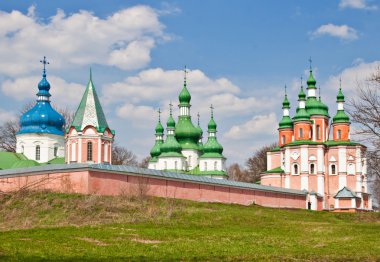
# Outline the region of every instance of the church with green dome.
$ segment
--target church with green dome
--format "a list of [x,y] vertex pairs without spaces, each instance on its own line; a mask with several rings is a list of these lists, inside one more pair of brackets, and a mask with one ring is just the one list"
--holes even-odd
[[164,129],[161,123],[161,110],[158,111],[159,115],[158,122],[155,129],[155,143],[150,152],[151,157],[148,168],[153,169],[179,172],[193,175],[197,175],[223,179],[227,178],[227,175],[225,163],[226,159],[223,155],[223,147],[218,141],[216,136],[217,130],[217,126],[214,117],[213,107],[211,105],[211,117],[208,126],[208,137],[207,142],[203,145],[203,132],[199,122],[199,113],[197,126],[194,125],[191,119],[190,108],[191,95],[187,87],[186,74],[186,69],[183,87],[179,95],[179,114],[177,124],[173,117],[172,103],[170,105],[170,114],[167,121],[167,128],[166,137],[164,140]]

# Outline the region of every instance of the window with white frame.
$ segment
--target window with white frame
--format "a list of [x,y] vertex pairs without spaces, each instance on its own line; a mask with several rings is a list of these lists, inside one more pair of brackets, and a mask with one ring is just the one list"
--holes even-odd
[[336,165],[335,164],[331,164],[330,169],[330,173],[331,175],[335,175],[336,173]]
[[302,140],[303,136],[303,128],[300,128],[299,131],[299,136]]
[[207,171],[207,162],[204,162],[204,170]]
[[35,152],[35,158],[36,160],[40,160],[41,155],[40,146],[41,145],[36,145]]
[[310,174],[315,174],[315,163],[311,163],[310,166]]
[[299,170],[298,169],[298,164],[293,164],[293,175],[297,175]]
[[87,145],[87,161],[92,161],[93,159],[93,144],[92,142],[88,142]]
[[217,168],[217,164],[218,164],[216,160],[214,163],[214,169],[216,172]]

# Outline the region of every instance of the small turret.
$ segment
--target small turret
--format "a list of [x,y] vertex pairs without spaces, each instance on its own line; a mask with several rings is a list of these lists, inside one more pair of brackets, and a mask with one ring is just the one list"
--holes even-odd
[[279,123],[279,129],[278,127],[279,133],[279,145],[282,146],[292,141],[293,129],[293,122],[290,117],[289,114],[290,107],[290,103],[288,99],[286,89],[286,85],[285,87],[285,95],[284,100],[282,104],[283,113],[283,117]]
[[147,168],[156,169],[156,164],[158,160],[158,157],[161,153],[161,147],[163,143],[163,137],[164,129],[161,123],[161,119],[160,116],[161,112],[159,108],[158,113],[158,122],[155,129],[155,134],[156,140],[155,138],[155,143],[150,152],[151,158],[149,162],[149,167]]
[[295,140],[309,140],[310,138],[311,126],[310,116],[308,112],[306,111],[305,106],[306,96],[304,92],[302,84],[302,79],[301,81],[301,87],[300,92],[298,96],[299,105],[293,118],[294,128],[294,132]]
[[344,103],[345,101],[341,85],[341,79],[340,81],[340,86],[337,97],[337,101],[336,99],[338,109],[336,114],[333,118],[332,124],[333,130],[333,140],[336,141],[349,141],[350,125],[350,123],[349,116],[345,113],[344,108]]

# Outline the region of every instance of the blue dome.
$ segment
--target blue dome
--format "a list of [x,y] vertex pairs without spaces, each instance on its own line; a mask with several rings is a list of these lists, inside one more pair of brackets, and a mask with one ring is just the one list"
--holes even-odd
[[31,109],[22,115],[20,119],[20,131],[16,134],[37,133],[43,133],[59,135],[64,135],[64,129],[65,121],[62,115],[52,108],[49,99],[51,95],[49,92],[50,88],[50,85],[46,78],[45,68],[43,72],[43,77],[38,86],[39,91],[37,94],[38,97],[36,105]]

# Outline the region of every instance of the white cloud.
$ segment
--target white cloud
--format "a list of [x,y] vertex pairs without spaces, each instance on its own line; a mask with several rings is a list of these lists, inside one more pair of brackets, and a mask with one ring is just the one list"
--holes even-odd
[[377,10],[378,7],[375,5],[369,5],[366,0],[341,0],[339,4],[339,7],[343,9],[344,8],[360,9],[371,10]]
[[16,113],[11,111],[0,108],[0,124],[3,123],[7,122],[8,121],[13,121],[17,120]]
[[358,38],[357,31],[354,29],[346,25],[336,25],[329,23],[331,24],[326,24],[321,26],[313,32],[311,34],[312,38],[318,37],[326,35],[339,38],[343,40],[354,40]]
[[120,107],[119,106],[116,110],[116,115],[121,118],[131,120],[132,125],[134,126],[146,128],[148,122],[150,126],[151,125],[157,120],[157,113],[152,107],[143,105],[139,106],[134,105],[129,103],[126,103]]
[[352,67],[346,68],[336,75],[330,76],[324,85],[328,88],[337,92],[339,85],[340,77],[342,80],[342,87],[345,94],[350,93],[353,95],[358,86],[364,84],[364,82],[370,78],[372,74],[376,73],[376,69],[380,66],[380,61],[375,61],[370,63],[360,62]]
[[26,14],[16,11],[8,12],[0,11],[0,54],[2,58],[0,62],[0,73],[10,76],[22,75],[36,67],[36,63],[44,54],[52,60],[51,67],[56,68],[66,68],[75,65],[101,64],[115,66],[125,70],[142,68],[151,61],[150,52],[155,46],[158,40],[167,40],[168,36],[164,34],[164,26],[159,20],[159,12],[147,6],[136,6],[118,11],[108,17],[102,19],[87,11],[80,11],[67,16],[61,9],[44,24],[40,18],[35,16],[35,7],[31,6]]
[[239,140],[249,138],[252,136],[257,135],[264,134],[275,135],[276,133],[278,122],[275,113],[271,113],[267,115],[259,115],[255,116],[244,124],[232,126],[230,130],[226,134],[225,132],[225,137],[229,139]]
[[[126,78],[123,82],[119,82],[107,85],[103,88],[104,100],[106,104],[122,103],[127,100],[127,108],[130,108],[131,104],[136,106],[155,103],[156,107],[166,108],[171,100],[175,106],[178,100],[178,95],[182,89],[184,73],[180,70],[171,70],[165,71],[159,68],[142,71],[137,75]],[[216,114],[220,116],[226,117],[249,114],[267,109],[273,106],[273,98],[240,97],[241,89],[225,78],[212,79],[207,76],[200,70],[188,70],[188,89],[192,96],[191,102],[194,116],[197,111],[204,115],[208,115],[210,103],[214,105]]]
[[[51,86],[50,92],[52,95],[51,99],[53,103],[63,108],[68,107],[75,110],[79,103],[85,88],[84,86],[76,83],[67,83],[64,79],[54,76],[49,76],[48,80]],[[14,80],[7,80],[2,83],[1,88],[2,92],[6,95],[15,99],[18,101],[28,101],[36,99],[36,94],[38,91],[38,84],[42,77],[33,76],[31,77],[24,77],[18,78]]]

